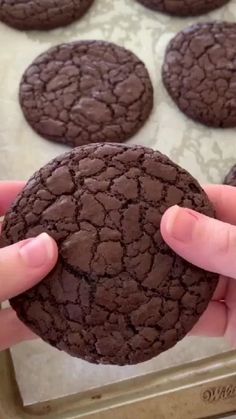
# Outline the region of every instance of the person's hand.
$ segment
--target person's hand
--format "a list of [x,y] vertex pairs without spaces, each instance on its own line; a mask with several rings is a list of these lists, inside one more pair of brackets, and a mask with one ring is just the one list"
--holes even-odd
[[225,186],[221,185],[212,185],[205,187],[205,189],[216,210],[217,221],[190,210],[175,206],[168,209],[163,216],[161,224],[161,232],[164,239],[169,246],[178,254],[193,264],[206,270],[220,274],[219,283],[213,298],[205,312],[190,333],[192,335],[196,335],[216,337],[223,336],[234,346],[236,346],[236,187]]
[[[35,238],[25,240],[10,246],[0,249],[0,303],[32,287],[38,282],[46,276],[55,264],[58,256],[57,246],[54,240],[44,233]],[[0,311],[0,351],[5,349],[23,340],[27,340],[34,337],[33,333],[18,319],[15,313],[12,309],[8,308]],[[0,215],[2,217],[18,193],[23,189],[24,182],[0,182]]]

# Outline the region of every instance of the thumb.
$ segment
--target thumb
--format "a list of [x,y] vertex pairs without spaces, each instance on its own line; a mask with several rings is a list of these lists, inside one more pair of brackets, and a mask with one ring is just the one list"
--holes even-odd
[[213,219],[191,210],[175,206],[168,209],[162,218],[161,225],[161,231],[163,238],[170,247],[179,255],[191,263],[203,269],[236,279],[236,226]]
[[54,240],[44,232],[35,238],[28,239],[0,249],[0,302],[10,298],[32,287],[48,274],[56,263],[58,253],[57,246]]

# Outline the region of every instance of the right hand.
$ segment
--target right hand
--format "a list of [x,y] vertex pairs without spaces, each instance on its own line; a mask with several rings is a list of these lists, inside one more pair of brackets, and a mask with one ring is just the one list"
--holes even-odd
[[162,235],[167,244],[179,255],[191,263],[206,270],[219,274],[219,283],[212,300],[207,309],[193,329],[190,334],[195,335],[218,337],[223,336],[234,346],[236,346],[236,187],[217,185],[206,186],[205,189],[216,211],[217,220],[205,216],[194,211],[176,206],[169,208],[163,216],[161,224],[161,229]]

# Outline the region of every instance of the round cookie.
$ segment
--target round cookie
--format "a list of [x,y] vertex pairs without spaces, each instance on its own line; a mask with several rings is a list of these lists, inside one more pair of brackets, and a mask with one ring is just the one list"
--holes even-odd
[[224,183],[225,185],[234,186],[236,187],[236,165],[234,165],[230,170],[226,176],[224,180]]
[[174,345],[189,332],[206,308],[218,282],[218,276],[201,270],[180,258],[163,241],[160,231],[161,218],[166,209],[175,204],[195,209],[209,216],[214,216],[213,208],[206,195],[198,183],[191,175],[158,152],[139,146],[128,146],[116,144],[96,144],[77,148],[53,160],[33,176],[4,219],[1,237],[1,247],[46,231],[58,241],[59,257],[56,267],[42,282],[23,294],[12,299],[11,304],[21,320],[48,343],[70,354],[94,363],[124,364],[134,364],[148,360]]
[[14,28],[21,30],[46,30],[55,28],[65,26],[82,17],[92,4],[94,0],[38,0],[0,0],[0,21],[1,21]]
[[208,23],[198,24],[190,27],[177,34],[175,38],[170,42],[167,48],[163,68],[163,81],[166,88],[170,95],[181,111],[191,118],[203,124],[213,127],[232,127],[236,126],[236,74],[236,23],[212,22]]
[[148,8],[165,13],[173,15],[182,16],[193,16],[203,14],[215,9],[226,4],[230,0],[136,0]]
[[97,41],[82,41],[60,45],[52,48],[38,57],[26,71],[23,76],[20,87],[20,103],[26,119],[35,131],[45,138],[72,146],[75,146],[98,142],[123,142],[136,133],[144,123],[150,114],[153,104],[153,90],[149,75],[143,63],[131,52],[112,43]]

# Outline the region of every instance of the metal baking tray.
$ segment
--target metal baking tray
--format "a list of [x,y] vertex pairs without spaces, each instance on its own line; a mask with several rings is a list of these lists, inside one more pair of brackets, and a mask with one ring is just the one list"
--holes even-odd
[[236,413],[236,351],[231,351],[227,353],[184,365],[178,368],[168,369],[160,373],[153,373],[141,378],[132,379],[115,385],[102,387],[98,390],[71,396],[44,403],[35,404],[27,408],[23,406],[14,376],[14,372],[9,351],[0,352],[0,419],[34,419],[38,418],[53,419],[75,419],[79,418],[96,419],[142,419],[194,419],[220,417],[225,417],[230,414]]

